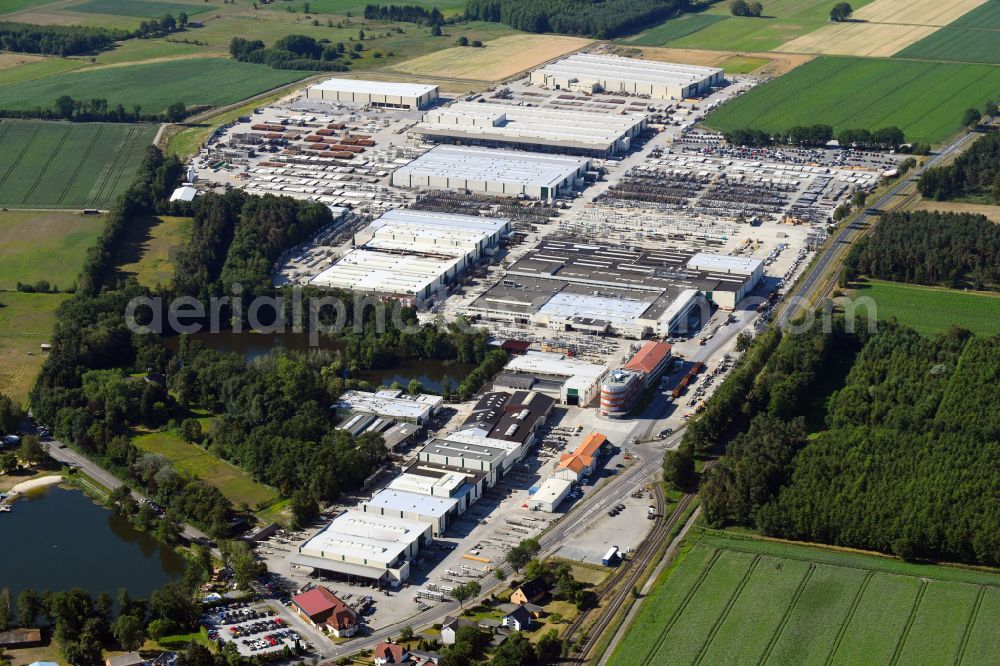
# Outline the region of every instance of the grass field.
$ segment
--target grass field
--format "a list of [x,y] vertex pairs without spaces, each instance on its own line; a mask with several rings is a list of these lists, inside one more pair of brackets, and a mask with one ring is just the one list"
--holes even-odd
[[5,16],[14,13],[37,8],[46,5],[51,4],[58,0],[5,0],[0,7],[0,16]]
[[51,333],[56,322],[55,309],[65,300],[71,297],[67,294],[30,294],[18,292],[0,292],[0,391],[23,403],[26,399],[44,360],[44,354],[40,349],[40,344],[50,342]]
[[141,125],[93,123],[83,124],[40,121],[3,120],[0,124],[0,205],[13,208],[61,208],[106,207],[129,185],[156,130],[154,125]]
[[203,4],[163,2],[156,0],[87,0],[79,4],[72,5],[72,11],[101,14],[129,16],[143,18],[160,18],[167,14],[177,17],[179,13],[184,12],[190,16],[209,11],[214,8],[210,5]]
[[[719,2],[697,16],[701,17],[716,16],[721,19],[707,24],[708,18],[697,19],[706,22],[705,27],[696,31],[672,37],[670,41],[660,43],[671,47],[740,51],[765,51],[775,49],[788,41],[821,28],[828,23],[831,4],[823,0],[763,0],[763,17],[735,17],[731,15],[728,2]],[[867,4],[867,0],[861,0],[851,3],[855,11]],[[657,27],[665,29],[676,19],[671,19]]]
[[221,460],[196,445],[187,442],[171,432],[157,432],[137,436],[132,441],[140,450],[160,454],[167,458],[179,472],[198,478],[215,487],[225,496],[236,505],[245,503],[252,508],[261,503],[269,503],[277,498],[276,491],[252,480],[243,472],[229,463]]
[[1000,89],[1000,68],[984,65],[921,62],[886,59],[819,57],[784,76],[757,87],[721,107],[706,118],[705,125],[720,130],[750,127],[770,131],[784,130],[792,126],[819,123],[829,124],[837,130],[848,128],[876,128],[894,125],[902,128],[908,141],[939,142],[959,130],[962,111],[970,107],[979,108],[984,100]]
[[42,60],[31,62],[0,70],[0,86],[4,87],[15,84],[44,78],[76,69],[84,65],[83,61],[63,58],[47,58]]
[[[884,281],[870,280],[858,286],[851,295],[858,298],[867,297],[875,301],[879,320],[893,318],[925,335],[934,336],[947,330],[950,326],[955,325],[968,329],[979,335],[994,335],[1000,333],[1000,293],[951,290],[941,288],[918,286]],[[857,312],[863,312],[864,308],[858,307]]]
[[924,39],[895,54],[896,57],[964,62],[978,62],[1000,64],[1000,2],[991,1],[976,8]]
[[661,46],[673,41],[702,30],[715,23],[726,20],[723,14],[702,12],[694,14],[683,14],[677,17],[669,19],[664,22],[633,37],[623,40],[627,43],[651,46]]
[[941,27],[947,25],[988,0],[952,0],[948,2],[937,0],[876,0],[860,9],[856,8],[851,21],[839,23],[830,23],[814,31],[791,40],[779,47],[783,51],[838,55],[849,55],[875,57],[888,57],[932,35]]
[[983,215],[992,221],[1000,223],[1000,205],[996,205],[973,203],[969,203],[957,201],[938,201],[924,199],[917,205],[917,209],[922,210],[945,212],[964,213],[970,213]]
[[[546,35],[517,34],[486,42],[482,48],[454,47],[394,65],[394,70],[423,76],[457,78],[485,81],[497,81],[511,76],[549,60],[586,46],[591,40],[581,38]],[[456,26],[451,29],[460,34],[461,28]]]
[[141,285],[152,288],[159,284],[166,286],[171,282],[174,271],[174,257],[189,239],[192,226],[191,218],[162,216],[138,220],[127,229],[127,233],[116,261],[119,272],[135,277]]
[[219,106],[238,101],[273,88],[308,77],[310,72],[275,70],[263,65],[250,64],[219,58],[192,59],[96,69],[68,73],[6,87],[0,103],[4,108],[17,109],[52,106],[58,97],[64,94],[78,99],[105,98],[111,108],[119,103],[129,108],[139,104],[146,112],[160,112],[178,100],[188,105],[204,105]]
[[67,212],[47,211],[0,211],[0,290],[14,290],[17,283],[33,284],[42,279],[63,289],[70,287],[77,277],[87,250],[95,241],[103,226],[103,216]]
[[969,664],[988,663],[972,659],[972,655],[995,654],[1000,647],[1000,635],[992,630],[1000,600],[1000,575],[941,567],[912,565],[891,559],[732,536],[720,533],[695,534],[692,545],[644,602],[638,616],[609,662],[613,666],[656,664],[876,664],[957,663],[961,654]]

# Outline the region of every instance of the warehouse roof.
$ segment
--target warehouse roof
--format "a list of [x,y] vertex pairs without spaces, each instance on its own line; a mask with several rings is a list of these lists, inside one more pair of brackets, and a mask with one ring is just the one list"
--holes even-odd
[[560,478],[554,477],[546,480],[540,487],[537,492],[531,496],[531,500],[535,501],[550,502],[554,502],[566,494],[572,487],[572,481]]
[[366,512],[370,512],[368,508],[404,512],[437,518],[446,515],[456,507],[457,500],[450,498],[436,497],[405,491],[389,489],[384,489],[363,504]]
[[566,378],[567,384],[571,380],[587,380],[591,382],[596,381],[608,371],[608,365],[593,364],[558,353],[529,350],[526,354],[512,358],[508,363],[505,369],[509,372],[517,372],[536,375],[552,375]]
[[436,439],[426,444],[419,455],[424,456],[432,455],[445,456],[451,459],[463,458],[489,464],[490,468],[499,466],[507,456],[509,452],[506,448],[465,441],[451,441],[443,439]]
[[723,73],[723,69],[609,56],[586,54],[574,54],[535,70],[546,74],[581,77],[589,79],[616,80],[624,80],[652,84],[672,84],[685,86],[700,82],[707,78]]
[[688,267],[693,270],[711,271],[729,274],[749,275],[763,265],[763,260],[744,257],[707,253],[696,253],[688,262]]
[[364,292],[409,295],[417,295],[436,282],[442,275],[458,266],[462,262],[462,257],[432,256],[412,254],[397,254],[359,248],[350,251],[334,264],[313,278],[310,283],[318,286]]
[[363,80],[332,78],[310,87],[313,89],[346,92],[356,92],[379,95],[420,97],[437,89],[439,87],[434,85]]
[[443,397],[426,393],[415,396],[404,395],[400,390],[389,389],[375,392],[351,391],[344,392],[334,407],[339,410],[350,410],[360,412],[368,412],[394,418],[420,418],[428,416],[431,412],[443,403]]
[[392,564],[426,533],[428,525],[422,522],[354,510],[349,510],[336,518],[323,530],[317,534],[299,548],[299,553],[331,559],[339,559],[343,557],[362,559],[384,565]]
[[557,187],[581,170],[588,168],[590,163],[589,159],[560,155],[443,145],[438,145],[398,170],[397,174],[422,176],[461,178],[473,181],[508,182],[532,186]]

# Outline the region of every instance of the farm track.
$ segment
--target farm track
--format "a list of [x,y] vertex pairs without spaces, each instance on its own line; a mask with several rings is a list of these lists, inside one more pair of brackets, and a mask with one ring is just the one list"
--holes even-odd
[[38,186],[43,180],[43,176],[49,168],[56,157],[60,153],[67,138],[72,133],[73,125],[68,126],[58,142],[50,152],[49,156],[42,167],[38,172],[32,185],[22,199],[20,203],[27,203],[34,193]]
[[65,197],[73,185],[88,157],[93,150],[105,128],[105,125],[100,125],[92,140],[85,151],[83,152],[80,160],[72,174],[67,180],[65,187],[57,200],[57,204],[62,204]]
[[874,571],[870,571],[861,584],[849,610],[841,625],[836,639],[834,643],[825,663],[828,666],[832,663],[857,610],[868,586],[875,573]]
[[987,588],[984,586],[980,586],[976,599],[967,622],[958,653],[955,660],[956,666],[961,666],[964,660],[969,640],[977,620]]
[[892,658],[890,662],[890,666],[895,666],[898,662],[920,607],[921,601],[926,591],[928,584],[926,580],[921,580],[920,586],[916,597],[913,603],[906,623],[897,642]]
[[762,557],[758,554],[751,563],[740,582],[732,593],[726,606],[713,625],[707,637],[703,642],[695,659],[695,664],[701,664],[705,654],[723,624],[759,565]]
[[809,566],[794,594],[766,648],[762,656],[758,661],[758,666],[763,666],[769,659],[791,615],[816,569],[816,563],[812,562]]
[[15,171],[17,166],[35,140],[39,131],[40,127],[36,125],[35,129],[30,139],[26,143],[17,157],[11,164],[7,171],[0,180],[0,188],[2,188],[11,174]]

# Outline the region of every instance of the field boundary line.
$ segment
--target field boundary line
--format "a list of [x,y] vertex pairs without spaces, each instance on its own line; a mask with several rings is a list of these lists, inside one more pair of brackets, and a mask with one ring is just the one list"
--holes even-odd
[[71,175],[68,179],[65,187],[57,200],[57,204],[61,204],[66,195],[74,183],[89,155],[106,127],[102,124],[98,129],[87,148],[83,153],[79,162]]
[[31,187],[22,199],[20,203],[27,203],[29,199],[42,181],[44,175],[57,155],[61,152],[67,138],[73,131],[73,125],[69,125],[57,144],[52,150],[44,165],[39,170]]
[[703,642],[695,659],[695,664],[700,664],[702,661],[706,652],[737,601],[760,563],[762,555],[757,555],[754,559],[740,582],[732,593],[729,601],[724,609],[713,625],[708,635]]
[[874,571],[869,571],[859,588],[857,592],[850,608],[838,632],[838,634],[825,663],[828,666],[832,663],[835,656],[852,621],[858,607],[860,606],[861,600],[869,584],[875,573]]
[[889,666],[895,666],[898,662],[911,629],[914,622],[924,595],[928,586],[928,582],[926,579],[921,581],[917,595],[912,605],[910,613],[899,638]]
[[17,157],[11,164],[7,171],[0,180],[0,189],[4,186],[11,173],[15,171],[17,166],[30,147],[33,143],[40,129],[41,125],[36,125],[31,137],[26,143]]
[[963,662],[972,631],[976,623],[987,587],[981,585],[969,617],[955,661],[956,666],[960,666]]
[[802,595],[817,567],[816,563],[812,561],[807,569],[787,608],[773,634],[763,654],[758,661],[758,666],[763,666],[770,657],[776,644],[789,620],[793,611]]
[[691,599],[695,596],[698,590],[722,554],[723,549],[717,548],[714,552],[712,557],[706,564],[699,576],[683,598],[681,603],[671,616],[667,623],[663,627],[653,646],[646,654],[644,660],[645,663],[653,663],[652,658],[659,650],[665,641],[666,637],[673,626],[683,613]]

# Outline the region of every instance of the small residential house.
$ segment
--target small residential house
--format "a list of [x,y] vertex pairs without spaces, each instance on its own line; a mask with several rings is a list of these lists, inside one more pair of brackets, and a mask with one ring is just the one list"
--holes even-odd
[[472,621],[461,618],[451,616],[447,616],[441,628],[441,643],[447,645],[453,645],[456,641],[456,633],[459,628],[463,626],[475,626]]
[[292,598],[293,606],[300,616],[314,627],[327,631],[335,636],[340,638],[352,636],[358,630],[358,620],[357,613],[326,588],[322,586],[318,586]]
[[548,591],[548,586],[544,578],[538,577],[524,583],[516,588],[514,590],[510,598],[511,603],[521,605],[535,602],[542,598]]
[[525,631],[530,628],[532,621],[531,615],[523,605],[518,605],[517,607],[506,614],[502,620],[502,625],[514,631]]
[[384,666],[387,664],[401,664],[409,662],[409,652],[404,646],[393,643],[385,642],[381,642],[374,648],[373,653],[374,663],[378,666]]

